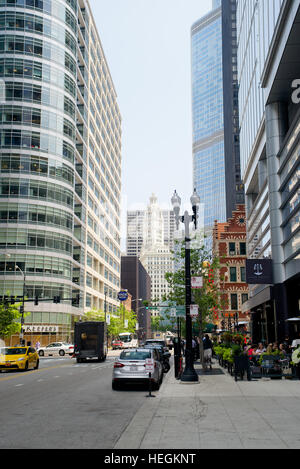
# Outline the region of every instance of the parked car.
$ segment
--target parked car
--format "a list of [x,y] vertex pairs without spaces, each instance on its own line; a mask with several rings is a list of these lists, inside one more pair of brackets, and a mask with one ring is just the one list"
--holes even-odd
[[45,356],[54,356],[58,355],[61,356],[68,355],[72,356],[74,352],[74,345],[63,342],[53,342],[55,343],[51,343],[45,347],[41,347],[38,349],[38,353],[40,357]]
[[159,353],[160,360],[162,364],[163,368],[163,372],[166,373],[170,370],[170,366],[169,359],[171,357],[171,353],[168,351],[166,352],[164,346],[159,344],[149,344],[145,347],[148,348],[155,348]]
[[112,348],[113,350],[122,349],[123,347],[123,342],[120,340],[113,340],[111,346],[112,344]]
[[149,374],[146,370],[146,359],[154,359],[154,371],[151,376],[152,385],[154,389],[158,390],[163,379],[163,369],[158,350],[154,348],[150,349],[144,348],[138,348],[134,349],[129,349],[122,351],[120,355],[115,361],[112,376],[112,388],[117,390],[121,384],[130,384],[149,383]]
[[165,352],[169,351],[169,349],[167,345],[165,340],[163,339],[147,339],[144,344],[145,347],[147,347],[147,345],[156,345],[154,344],[160,345],[164,347]]
[[0,370],[10,370],[14,369],[26,371],[31,368],[32,369],[38,369],[39,365],[39,358],[38,354],[35,349],[35,348],[27,346],[26,347],[20,346],[18,347],[4,347],[0,348]]

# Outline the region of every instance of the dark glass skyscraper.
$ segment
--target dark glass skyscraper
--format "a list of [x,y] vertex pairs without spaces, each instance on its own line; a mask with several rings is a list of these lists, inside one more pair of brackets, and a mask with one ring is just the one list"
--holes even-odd
[[191,31],[192,37],[192,98],[193,120],[193,173],[194,185],[204,205],[204,222],[206,233],[210,234],[215,220],[225,222],[235,208],[236,204],[244,202],[243,189],[240,176],[239,147],[237,64],[236,33],[236,0],[213,1],[213,10],[194,24]]

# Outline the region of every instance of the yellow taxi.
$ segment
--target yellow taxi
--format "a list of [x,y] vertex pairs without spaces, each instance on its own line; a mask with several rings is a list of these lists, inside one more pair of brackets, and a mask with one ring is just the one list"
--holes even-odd
[[14,347],[0,347],[0,370],[11,370],[15,369],[25,371],[29,369],[38,369],[39,365],[39,356],[34,347],[28,346],[18,346]]

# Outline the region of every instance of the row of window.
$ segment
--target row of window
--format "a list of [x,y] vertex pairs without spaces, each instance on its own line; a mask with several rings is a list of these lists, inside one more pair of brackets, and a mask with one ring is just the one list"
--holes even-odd
[[69,183],[73,188],[74,180],[74,170],[68,166],[56,160],[48,159],[30,155],[20,155],[0,154],[0,167],[1,173],[28,173],[60,180]]
[[64,118],[59,114],[44,110],[29,107],[7,106],[0,106],[0,125],[11,125],[16,126],[20,125],[37,127],[54,131],[63,135],[75,141],[75,127],[69,120]]
[[47,201],[68,206],[73,209],[73,195],[72,191],[51,183],[33,180],[15,179],[0,180],[0,198],[29,198]]
[[[239,300],[239,295],[234,293],[232,294],[230,294],[230,302],[231,310],[238,310],[239,308],[239,304],[238,300]],[[241,303],[244,304],[247,300],[248,302],[248,295],[247,293],[243,293],[240,295],[241,297]]]
[[0,248],[7,248],[30,249],[43,249],[56,251],[68,254],[72,254],[72,249],[73,243],[71,237],[57,233],[39,231],[33,232],[29,230],[13,229],[8,228],[7,230],[2,230],[0,233]]
[[25,274],[35,275],[33,274],[38,274],[42,276],[57,276],[65,278],[70,280],[72,276],[72,265],[71,261],[70,261],[56,257],[30,256],[26,256],[18,255],[17,261],[0,262],[0,275],[15,274],[17,265]]
[[62,229],[73,230],[73,218],[71,214],[63,210],[45,206],[30,204],[0,204],[0,223],[17,223],[26,224],[24,223],[32,224],[52,226]]
[[[77,24],[75,16],[59,1],[55,0],[0,0],[0,7],[4,6],[9,7],[18,7],[31,9],[36,10],[57,18],[69,25],[74,32],[77,33]],[[67,4],[72,7],[75,12],[77,11],[77,0],[67,0]]]
[[0,144],[2,149],[7,148],[17,148],[25,150],[27,149],[49,153],[59,156],[68,160],[74,163],[74,148],[68,143],[57,137],[45,134],[27,131],[22,131],[7,129],[0,129]]
[[238,269],[239,271],[239,281],[242,282],[246,282],[246,268],[244,267],[239,267],[239,269],[237,267],[230,267],[229,270],[229,276],[230,282],[238,282],[238,275],[237,277]]
[[54,21],[39,16],[17,12],[0,12],[0,30],[11,30],[31,32],[49,37],[58,41],[70,48],[70,49],[76,56],[76,50],[77,46],[75,38],[70,34],[71,33],[58,23]]
[[70,76],[63,71],[51,65],[31,60],[12,58],[0,58],[0,76],[4,78],[6,77],[23,78],[30,80],[34,79],[40,82],[42,81],[57,86],[70,93],[75,99],[76,95],[76,83]]
[[48,42],[25,36],[13,35],[15,36],[3,35],[0,38],[0,53],[10,53],[31,55],[50,60],[60,64],[72,73],[76,78],[76,63],[69,53],[62,48]]
[[[26,283],[26,296],[31,299],[34,299],[37,295],[40,298],[54,298],[54,296],[59,296],[62,298],[72,298],[72,289],[69,285],[65,285],[62,283],[54,282],[50,282],[44,283],[40,281],[30,279],[30,284],[28,280]],[[6,280],[1,283],[1,287],[0,294],[5,295],[9,292],[14,292],[14,295],[21,297],[23,293],[23,280],[20,274],[20,281]]]
[[69,120],[64,118],[59,114],[44,110],[29,107],[7,106],[0,106],[0,125],[23,125],[37,127],[54,131],[62,134],[72,140],[75,140],[75,127]]

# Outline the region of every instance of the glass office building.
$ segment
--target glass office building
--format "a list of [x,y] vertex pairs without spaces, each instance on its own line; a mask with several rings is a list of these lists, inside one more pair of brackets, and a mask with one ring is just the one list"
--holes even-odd
[[254,341],[264,339],[270,342],[277,340],[282,341],[288,334],[291,340],[295,333],[294,326],[289,328],[287,318],[300,316],[299,280],[300,276],[300,238],[299,137],[300,120],[299,103],[293,101],[293,80],[298,78],[299,59],[297,52],[300,46],[299,34],[300,8],[300,1],[273,0],[274,2],[238,0],[237,18],[238,36],[238,61],[241,151],[241,164],[246,196],[248,256],[253,259],[269,259],[273,276],[267,285],[254,284],[250,286],[250,297],[245,306],[252,314]]
[[[25,303],[25,310],[31,313],[25,320],[25,331],[44,331],[50,324],[55,332],[54,340],[71,338],[73,319],[91,308],[103,308],[105,291],[108,299],[108,310],[116,309],[120,278],[120,226],[121,148],[121,120],[114,87],[88,1],[80,0],[0,0],[0,74],[2,94],[0,105],[0,217],[1,227],[0,294],[22,297],[23,291],[28,299],[38,299],[39,304]],[[59,297],[60,304],[53,304],[53,297]]]
[[224,149],[223,89],[222,58],[222,23],[221,8],[219,7],[195,23],[191,28],[192,42],[192,101],[193,123],[193,173],[194,185],[204,206],[204,223],[206,231],[210,233],[215,220],[226,222],[225,170]]

